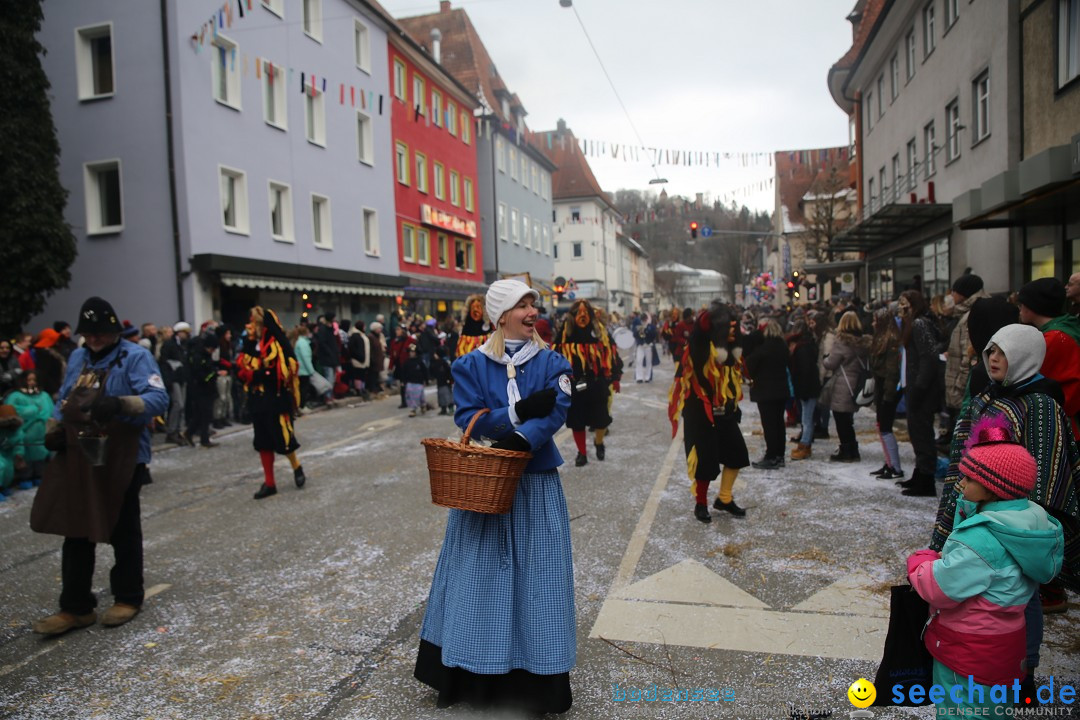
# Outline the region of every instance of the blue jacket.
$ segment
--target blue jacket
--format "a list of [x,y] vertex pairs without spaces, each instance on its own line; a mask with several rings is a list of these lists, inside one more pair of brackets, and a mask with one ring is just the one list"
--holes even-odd
[[153,417],[164,414],[169,406],[169,398],[157,364],[150,352],[139,345],[122,340],[106,356],[96,362],[91,362],[88,350],[80,347],[69,358],[66,375],[52,416],[57,420],[61,419],[61,408],[83,368],[98,369],[109,368],[104,394],[111,396],[140,396],[145,404],[144,412],[137,416],[120,416],[120,420],[142,427],[137,458],[137,463],[149,463],[151,458],[150,434],[147,425]]
[[[471,352],[457,359],[451,367],[454,381],[455,423],[464,430],[476,412],[484,407],[492,410],[477,421],[472,436],[499,440],[516,431],[530,442],[533,457],[526,469],[530,473],[554,469],[562,464],[562,458],[552,438],[563,425],[570,405],[570,390],[572,382],[572,369],[564,356],[551,350],[542,350],[537,356],[517,368],[517,384],[522,399],[544,388],[554,388],[556,392],[556,405],[548,417],[529,419],[515,426],[508,407],[506,366],[497,363],[480,352]],[[566,380],[560,383],[560,378],[566,376]]]

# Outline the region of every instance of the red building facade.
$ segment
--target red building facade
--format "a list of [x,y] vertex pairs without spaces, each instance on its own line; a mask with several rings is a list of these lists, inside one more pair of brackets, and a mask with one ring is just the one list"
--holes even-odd
[[479,216],[477,164],[473,119],[476,102],[468,91],[443,71],[425,51],[398,36],[389,43],[389,61],[397,240],[401,274],[415,281],[406,289],[406,298],[417,300],[421,309],[431,300],[431,311],[445,312],[458,304],[467,294],[483,288],[483,263]]

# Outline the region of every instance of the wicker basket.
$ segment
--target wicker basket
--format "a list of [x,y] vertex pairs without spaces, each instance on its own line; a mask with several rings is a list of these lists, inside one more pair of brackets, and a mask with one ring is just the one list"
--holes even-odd
[[460,442],[437,438],[428,438],[421,441],[426,451],[433,503],[445,507],[490,514],[503,514],[510,510],[519,480],[532,453],[470,445],[471,434],[476,421],[489,409],[481,409],[471,419]]

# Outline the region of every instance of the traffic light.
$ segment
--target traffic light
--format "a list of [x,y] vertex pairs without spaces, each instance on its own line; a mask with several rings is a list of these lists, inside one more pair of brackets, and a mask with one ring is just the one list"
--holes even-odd
[[697,221],[692,221],[690,224],[691,239],[697,239],[698,235],[698,231],[699,225]]
[[796,299],[801,298],[800,287],[802,283],[802,279],[798,271],[793,271],[792,280],[793,287],[793,291],[792,296]]
[[796,286],[794,280],[788,279],[785,283],[786,293],[788,298],[791,299],[797,297]]
[[556,301],[562,300],[563,296],[566,291],[566,282],[565,277],[559,276],[554,279],[552,288],[556,296]]

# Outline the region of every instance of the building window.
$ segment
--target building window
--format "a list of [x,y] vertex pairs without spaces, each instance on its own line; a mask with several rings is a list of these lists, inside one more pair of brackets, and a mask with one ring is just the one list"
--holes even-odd
[[521,231],[522,243],[525,248],[531,248],[530,231],[530,220],[528,215],[522,212],[521,223]]
[[950,163],[955,160],[960,156],[960,151],[959,132],[961,128],[960,117],[960,112],[958,100],[954,100],[946,106],[945,116],[946,122],[946,162]]
[[529,159],[522,152],[521,161],[521,181],[522,185],[525,189],[529,189]]
[[464,206],[466,211],[473,212],[475,208],[473,190],[473,181],[467,177],[463,179],[463,184]]
[[213,59],[211,66],[214,98],[219,102],[237,109],[241,109],[240,86],[240,62],[237,45],[219,33],[211,43],[213,50]]
[[933,120],[924,127],[924,148],[925,158],[924,162],[926,177],[928,180],[936,171],[936,154],[938,149],[936,145],[936,139],[935,122]]
[[949,239],[945,237],[925,244],[922,249],[923,268],[922,266],[923,292],[926,298],[938,294],[947,294],[949,290],[950,269],[949,264]]
[[511,178],[517,181],[517,154],[515,148],[509,146],[508,151],[508,161]]
[[458,114],[456,106],[453,102],[448,101],[446,114],[447,126],[447,130],[451,136],[457,136],[458,118]]
[[550,256],[552,253],[550,238],[550,234],[548,226],[544,225],[542,228],[542,232],[544,249],[544,254]]
[[894,54],[890,61],[891,102],[895,102],[899,93],[900,82],[899,59],[898,54]]
[[545,172],[541,172],[540,195],[542,199],[547,200],[548,198],[548,185],[550,180],[549,175]]
[[306,138],[310,143],[324,147],[326,143],[325,104],[325,94],[311,85],[305,96],[305,118]]
[[866,94],[866,116],[867,130],[869,131],[873,129],[874,121],[873,108],[874,110],[874,93],[871,91]]
[[394,72],[394,82],[393,87],[394,95],[398,100],[407,101],[406,78],[407,73],[405,64],[399,58],[394,58],[393,64]]
[[532,248],[538,253],[542,252],[542,249],[540,233],[540,226],[539,221],[534,220],[532,224]]
[[365,113],[357,110],[357,146],[358,160],[369,165],[373,165],[374,161],[373,140],[373,124],[371,118]]
[[371,45],[369,28],[358,19],[354,19],[354,46],[356,67],[361,70],[367,73],[371,73]]
[[364,247],[366,255],[377,256],[380,254],[380,244],[377,215],[377,210],[365,208],[363,214]]
[[248,235],[249,230],[248,207],[246,181],[246,172],[223,166],[219,166],[221,212],[224,229],[229,232]]
[[894,191],[894,198],[899,196],[899,194],[906,184],[901,174],[901,164],[899,154],[897,154],[892,157],[891,165],[892,173],[892,184]]
[[466,241],[465,246],[465,253],[466,271],[470,273],[475,272],[476,268],[475,245],[474,241]]
[[112,23],[107,23],[100,25],[76,29],[76,63],[78,94],[79,100],[90,100],[111,97],[115,91],[115,76],[112,46]]
[[944,8],[945,6],[945,32],[947,32],[955,23],[958,17],[958,0],[945,0]]
[[398,182],[404,185],[410,185],[409,175],[408,148],[404,143],[399,142],[395,144],[395,153],[397,177]]
[[906,67],[906,81],[910,81],[913,78],[916,71],[916,37],[914,27],[912,27],[905,36],[904,43],[905,47]]
[[872,214],[875,211],[877,198],[875,194],[875,182],[873,177],[868,179],[868,185],[869,207]]
[[269,202],[271,235],[274,240],[289,242],[294,242],[294,229],[292,208],[291,191],[289,185],[270,180],[269,185]]
[[330,206],[330,201],[328,197],[312,193],[311,200],[313,238],[314,246],[322,248],[332,248],[332,230]]
[[87,226],[88,234],[104,234],[120,232],[123,228],[123,215],[121,169],[120,159],[84,164],[84,180]]
[[497,237],[504,242],[508,240],[506,228],[506,217],[507,207],[505,203],[499,202],[497,209]]
[[985,71],[973,83],[973,145],[984,139],[990,134],[989,99],[990,87],[989,72]]
[[433,167],[434,183],[434,194],[437,199],[441,200],[445,200],[445,173],[444,168],[440,163],[436,162]]
[[449,193],[451,205],[456,207],[460,206],[460,177],[457,171],[451,170],[449,173]]
[[442,107],[442,94],[433,89],[432,94],[431,101],[432,121],[434,125],[441,127],[444,121]]
[[427,160],[425,155],[417,151],[415,155],[416,174],[415,181],[417,190],[424,193],[429,192],[428,183]]
[[283,67],[274,65],[271,61],[262,60],[262,82],[264,101],[264,118],[266,123],[283,130],[287,129],[286,90],[286,79],[287,75]]
[[261,5],[280,17],[283,17],[284,9],[284,0],[262,0]]
[[884,74],[880,74],[877,83],[877,116],[879,119],[884,115],[885,109],[884,101],[885,89],[885,83]]
[[579,259],[583,257],[583,243],[580,241],[573,241],[572,244],[572,257],[575,259]]
[[412,225],[406,224],[402,224],[402,244],[403,260],[410,262],[415,262],[416,253],[415,229]]
[[496,157],[496,165],[498,170],[505,173],[505,165],[504,142],[503,138],[500,136],[496,136],[494,145],[494,149]]
[[449,261],[448,257],[449,251],[448,236],[444,233],[438,233],[437,237],[438,247],[438,266],[441,268],[449,268]]
[[935,24],[935,4],[936,0],[933,0],[925,5],[922,12],[924,43],[924,59],[930,55],[936,47]]
[[322,42],[322,0],[302,0],[303,22],[303,31],[310,37],[318,42]]
[[425,80],[420,76],[414,73],[413,76],[413,107],[421,115],[426,115]]
[[539,194],[539,171],[538,167],[535,163],[531,163],[531,186],[534,194]]
[[455,246],[455,268],[460,271],[464,271],[466,268],[467,259],[465,249],[465,244],[462,238],[455,238],[454,242]]
[[578,223],[582,222],[581,211],[581,206],[572,206],[570,209],[570,219],[572,223]]
[[417,263],[426,266],[430,266],[430,235],[428,230],[420,227],[417,231]]
[[519,229],[519,211],[515,208],[511,208],[510,215],[510,235],[514,244],[520,244]]
[[1059,0],[1058,17],[1058,88],[1062,87],[1080,76],[1080,0]]
[[466,145],[471,144],[471,126],[468,115],[463,111],[461,114],[461,136],[462,140]]
[[883,165],[879,170],[878,180],[879,184],[880,202],[880,206],[884,207],[889,201],[890,196],[889,191],[890,189],[886,182],[886,170]]
[[554,243],[552,249],[553,259],[558,260],[558,242]]
[[915,138],[911,138],[908,142],[906,147],[907,153],[906,159],[907,161],[907,187],[910,192],[915,190],[917,174],[917,147]]

